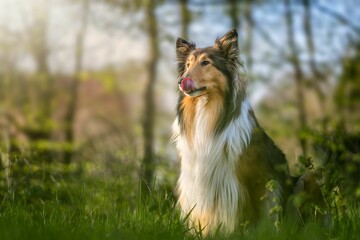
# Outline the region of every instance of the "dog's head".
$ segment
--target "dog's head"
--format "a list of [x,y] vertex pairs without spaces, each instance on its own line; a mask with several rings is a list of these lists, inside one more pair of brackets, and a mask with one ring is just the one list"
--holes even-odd
[[234,88],[239,91],[240,80],[238,76],[238,70],[240,63],[239,59],[238,38],[237,30],[233,29],[220,38],[217,38],[213,46],[204,48],[196,48],[196,45],[181,38],[178,38],[176,42],[176,53],[178,62],[179,88],[184,94],[191,97],[195,97],[207,94],[215,93],[224,95],[227,92],[233,92]]

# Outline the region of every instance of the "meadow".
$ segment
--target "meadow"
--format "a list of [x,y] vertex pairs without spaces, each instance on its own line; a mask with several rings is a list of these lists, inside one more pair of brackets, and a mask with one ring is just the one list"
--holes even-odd
[[[155,183],[149,188],[151,192],[144,197],[141,193],[140,181],[132,181],[116,174],[116,170],[111,174],[95,174],[92,169],[99,167],[88,163],[80,172],[74,171],[70,174],[68,169],[56,174],[52,173],[44,178],[49,177],[50,181],[43,181],[43,174],[50,173],[44,169],[37,169],[17,182],[14,187],[2,195],[0,210],[0,239],[133,239],[203,239],[200,231],[191,234],[184,221],[179,218],[179,212],[176,206],[176,200],[173,194],[172,187]],[[332,208],[328,209],[328,218],[324,221],[314,221],[316,211],[311,212],[309,219],[303,226],[295,226],[285,221],[281,223],[279,228],[275,227],[273,222],[263,222],[254,227],[243,225],[230,237],[218,234],[209,239],[359,239],[360,227],[360,209],[358,204],[350,204],[339,207],[333,202]],[[338,198],[335,202],[341,202]]]

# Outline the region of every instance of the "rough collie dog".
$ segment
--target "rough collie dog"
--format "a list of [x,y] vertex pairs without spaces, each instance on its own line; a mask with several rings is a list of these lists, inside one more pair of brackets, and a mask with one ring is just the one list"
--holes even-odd
[[247,222],[255,223],[265,216],[269,216],[274,211],[281,214],[290,191],[287,181],[289,176],[287,162],[284,155],[260,126],[249,103],[245,89],[245,82],[239,69],[242,67],[239,59],[238,38],[237,30],[233,29],[220,38],[216,40],[213,46],[204,48],[196,48],[195,44],[178,37],[176,44],[180,95],[177,107],[177,116],[173,125],[173,139],[176,144],[181,160],[181,170],[177,186],[178,200],[182,214],[191,228],[200,229],[203,235],[211,234],[218,230],[224,233],[231,233],[239,224]]

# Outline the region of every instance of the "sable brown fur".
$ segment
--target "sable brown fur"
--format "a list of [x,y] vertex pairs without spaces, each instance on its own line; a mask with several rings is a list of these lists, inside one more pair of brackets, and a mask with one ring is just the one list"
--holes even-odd
[[[247,98],[245,80],[241,72],[242,64],[239,59],[237,32],[233,29],[220,38],[216,39],[214,46],[203,48],[196,48],[195,44],[180,38],[176,40],[176,52],[178,60],[178,78],[180,93],[177,108],[177,116],[173,126],[173,138],[176,143],[181,159],[181,170],[178,182],[178,202],[182,212],[182,216],[187,218],[188,225],[193,228],[201,228],[204,235],[213,234],[220,226],[220,231],[227,233],[233,232],[238,225],[247,221],[254,224],[264,218],[272,218],[279,219],[285,210],[288,197],[292,193],[293,181],[289,174],[288,166],[285,156],[261,127],[258,122]],[[279,206],[277,214],[271,214],[273,208]]]

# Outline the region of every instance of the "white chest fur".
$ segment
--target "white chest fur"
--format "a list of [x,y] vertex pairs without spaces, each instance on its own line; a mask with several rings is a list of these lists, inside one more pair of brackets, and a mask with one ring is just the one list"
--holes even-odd
[[249,114],[251,107],[247,100],[242,102],[241,110],[241,114],[229,124],[223,132],[215,137],[207,131],[209,117],[204,106],[206,99],[198,103],[196,107],[194,135],[194,141],[190,145],[185,136],[181,134],[178,119],[175,119],[173,127],[174,137],[181,159],[181,172],[178,180],[179,196],[179,204],[181,207],[183,217],[189,214],[189,224],[196,227],[200,224],[206,232],[216,230],[220,224],[225,232],[229,232],[233,231],[239,219],[241,218],[246,201],[246,193],[242,185],[237,179],[235,169],[237,161],[239,161],[242,152],[249,144],[254,123]]

